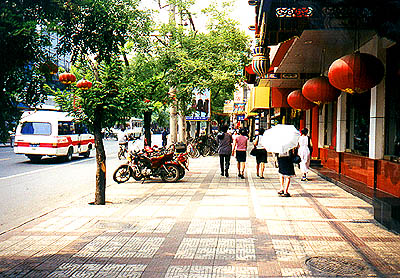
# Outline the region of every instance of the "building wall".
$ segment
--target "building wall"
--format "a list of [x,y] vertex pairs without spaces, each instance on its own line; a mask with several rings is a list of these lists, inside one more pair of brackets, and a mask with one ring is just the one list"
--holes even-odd
[[[364,183],[366,187],[374,188],[400,198],[400,164],[398,163],[383,160],[384,153],[385,135],[385,79],[379,84],[371,90],[370,122],[369,143],[369,152],[367,157],[345,152],[346,150],[346,117],[347,113],[346,109],[347,99],[346,94],[342,93],[337,102],[336,125],[336,130],[331,130],[337,134],[332,139],[336,136],[336,148],[330,150],[328,147],[322,148],[320,143],[320,158],[323,166],[349,178]],[[385,65],[386,57],[386,48],[391,44],[381,39],[375,37],[361,48],[361,52],[369,53],[379,58]],[[325,134],[320,132],[319,136],[325,136]],[[324,142],[320,137],[319,142]],[[319,128],[321,131],[321,124]]]

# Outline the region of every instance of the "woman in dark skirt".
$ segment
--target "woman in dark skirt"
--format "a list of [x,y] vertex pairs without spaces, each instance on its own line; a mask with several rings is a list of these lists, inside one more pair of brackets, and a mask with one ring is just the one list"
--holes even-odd
[[293,162],[292,161],[293,149],[283,154],[278,154],[277,157],[279,171],[280,177],[281,187],[279,192],[277,193],[282,197],[289,197],[291,196],[288,191],[291,179],[295,174]]

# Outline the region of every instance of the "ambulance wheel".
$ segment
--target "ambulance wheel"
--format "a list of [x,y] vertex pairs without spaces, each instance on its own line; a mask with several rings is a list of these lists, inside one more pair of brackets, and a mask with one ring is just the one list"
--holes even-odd
[[28,158],[31,162],[36,163],[40,162],[42,157],[41,155],[27,155]]
[[68,150],[68,152],[66,156],[65,157],[65,161],[66,161],[68,162],[72,160],[73,150],[71,146]]

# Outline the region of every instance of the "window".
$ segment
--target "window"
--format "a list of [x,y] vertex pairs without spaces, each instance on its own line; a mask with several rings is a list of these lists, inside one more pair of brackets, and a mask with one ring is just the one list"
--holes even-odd
[[21,134],[28,135],[51,135],[51,125],[50,123],[40,122],[25,122],[22,124],[21,133]]
[[75,123],[75,132],[78,134],[85,134],[89,133],[87,127],[82,123]]
[[399,78],[400,66],[400,47],[396,45],[388,49],[387,54],[386,96],[385,105],[386,112],[385,119],[385,154],[388,159],[395,161],[400,162],[400,111],[399,107],[400,99],[400,82]]
[[371,91],[356,95],[348,95],[347,100],[347,121],[346,144],[346,148],[352,152],[361,155],[368,156],[369,150],[369,139],[370,117],[370,92]]
[[62,121],[58,122],[58,135],[70,135],[75,134],[75,130],[74,123],[69,121]]
[[336,118],[337,101],[326,104],[325,105],[325,120],[324,141],[324,145],[329,146],[333,146],[333,148],[336,144],[336,143],[332,141],[334,139],[336,131],[335,126],[336,126],[335,122]]

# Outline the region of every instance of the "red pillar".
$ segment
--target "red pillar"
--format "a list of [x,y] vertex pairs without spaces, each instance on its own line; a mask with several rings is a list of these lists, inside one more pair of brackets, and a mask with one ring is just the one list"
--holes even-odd
[[305,129],[306,124],[305,126],[306,116],[306,112],[304,111],[299,112],[301,113],[300,116],[301,114],[300,119],[300,129],[301,131],[304,127]]
[[316,107],[312,108],[312,131],[311,138],[313,147],[313,151],[311,157],[314,158],[319,158],[318,140],[319,130],[319,106],[314,106]]

